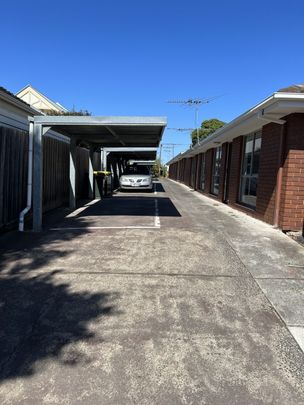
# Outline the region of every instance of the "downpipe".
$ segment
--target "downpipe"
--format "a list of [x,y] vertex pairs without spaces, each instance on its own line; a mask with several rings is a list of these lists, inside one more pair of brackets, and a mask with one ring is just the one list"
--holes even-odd
[[31,121],[29,124],[29,138],[28,159],[28,169],[27,190],[27,206],[20,212],[19,217],[19,231],[22,232],[24,231],[24,218],[26,214],[30,211],[32,203],[32,178],[33,156],[33,124]]

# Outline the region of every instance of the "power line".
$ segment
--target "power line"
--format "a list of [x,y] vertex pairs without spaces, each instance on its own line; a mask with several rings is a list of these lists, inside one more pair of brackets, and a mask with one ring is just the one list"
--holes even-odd
[[196,128],[167,128],[168,130],[172,130],[181,132],[188,131],[192,131]]
[[162,143],[160,146],[160,156],[159,154],[160,163],[161,165],[162,151],[164,151],[170,153],[171,151],[172,155],[172,159],[175,155],[175,147],[178,146],[184,146],[189,144],[170,143]]

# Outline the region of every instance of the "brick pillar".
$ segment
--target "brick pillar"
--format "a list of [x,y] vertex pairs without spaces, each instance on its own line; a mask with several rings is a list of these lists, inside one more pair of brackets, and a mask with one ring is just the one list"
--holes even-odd
[[285,152],[285,157],[283,167],[283,176],[281,198],[279,226],[284,230],[292,230],[297,231],[302,230],[303,226],[304,210],[304,114],[293,114],[283,118],[287,120],[286,127]]

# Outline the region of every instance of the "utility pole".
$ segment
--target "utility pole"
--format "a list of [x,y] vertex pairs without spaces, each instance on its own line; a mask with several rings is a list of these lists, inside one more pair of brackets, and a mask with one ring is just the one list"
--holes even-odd
[[[175,154],[175,147],[178,146],[182,146],[186,144],[169,143],[163,143],[162,146],[162,150],[172,154],[172,158],[174,158]],[[163,146],[164,145],[166,146]]]
[[162,150],[163,144],[160,144],[160,148],[159,161],[160,161],[159,164],[158,176],[160,176],[161,168],[162,162],[161,164]]
[[169,100],[168,103],[177,104],[181,104],[187,106],[196,108],[195,109],[195,126],[196,130],[197,144],[199,144],[199,137],[198,118],[198,112],[199,108],[202,104],[206,104],[219,97],[210,97],[212,98],[198,99],[192,99],[192,98],[185,100]]
[[161,166],[161,160],[162,152],[162,148],[163,144],[160,144],[160,152],[159,156],[160,164]]

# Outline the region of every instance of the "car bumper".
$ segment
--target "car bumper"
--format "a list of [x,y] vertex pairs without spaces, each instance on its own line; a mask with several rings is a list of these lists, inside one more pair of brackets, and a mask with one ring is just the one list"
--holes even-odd
[[131,190],[140,190],[145,189],[152,190],[153,186],[153,184],[147,185],[135,185],[137,186],[130,185],[120,184],[120,189]]

